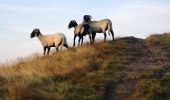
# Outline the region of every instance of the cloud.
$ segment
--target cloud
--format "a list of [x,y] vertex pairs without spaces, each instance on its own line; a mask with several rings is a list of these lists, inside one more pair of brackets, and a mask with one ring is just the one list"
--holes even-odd
[[51,7],[53,6],[35,6],[27,5],[29,6],[24,5],[20,5],[6,4],[0,4],[0,12],[6,12],[21,13],[28,13],[43,12],[58,12],[63,13],[68,11],[60,7],[55,7],[57,6],[53,7],[55,6]]

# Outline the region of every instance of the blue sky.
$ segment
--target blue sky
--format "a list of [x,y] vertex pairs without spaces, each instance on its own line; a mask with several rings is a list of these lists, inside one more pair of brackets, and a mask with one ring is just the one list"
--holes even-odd
[[[153,33],[159,33],[170,32],[170,0],[0,0],[0,23],[1,21],[0,28],[0,63],[3,63],[7,61],[14,60],[19,57],[23,57],[28,56],[34,53],[42,53],[42,47],[40,43],[37,39],[30,39],[29,36],[31,32],[34,28],[40,28],[41,32],[45,34],[51,34],[57,32],[63,32],[66,36],[70,45],[72,45],[73,35],[73,29],[67,29],[67,26],[70,20],[74,19],[81,24],[83,15],[88,14],[92,15],[93,20],[98,20],[108,18],[112,20],[114,32],[115,32],[115,36],[119,37],[126,36],[134,36],[142,38],[146,38],[148,36]],[[103,34],[97,34],[97,39],[103,39]],[[88,36],[84,38],[88,41]],[[109,40],[111,38],[108,36]]]

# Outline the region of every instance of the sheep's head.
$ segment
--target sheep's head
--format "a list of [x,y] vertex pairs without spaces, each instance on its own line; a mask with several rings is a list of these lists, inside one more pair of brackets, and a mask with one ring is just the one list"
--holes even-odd
[[35,38],[33,37],[37,36],[41,34],[39,29],[37,28],[35,28],[32,32],[30,36],[31,38]]
[[89,22],[90,22],[92,18],[91,15],[84,15],[83,20],[83,21],[88,23]]
[[75,20],[71,20],[68,26],[68,30],[69,29],[73,27],[77,26],[77,22]]

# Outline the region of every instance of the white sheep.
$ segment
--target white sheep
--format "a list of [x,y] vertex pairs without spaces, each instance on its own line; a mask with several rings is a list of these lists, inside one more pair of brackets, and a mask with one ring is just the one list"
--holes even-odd
[[114,41],[114,33],[112,27],[112,23],[110,19],[105,19],[97,21],[91,21],[92,17],[89,15],[84,15],[83,19],[83,23],[88,24],[89,24],[91,33],[92,33],[92,40],[94,41],[96,34],[97,33],[104,33],[104,42],[106,39],[106,33],[107,29],[108,31],[109,36],[111,32],[112,36],[112,37]]
[[63,47],[69,48],[68,44],[67,46],[67,41],[65,35],[62,33],[57,33],[49,35],[43,35],[38,28],[37,28],[33,30],[30,36],[32,38],[37,37],[40,41],[43,47],[44,51],[44,56],[46,52],[46,49],[48,49],[47,53],[49,56],[50,48],[52,47],[56,47],[56,51],[58,51],[58,47],[61,46],[65,46]]
[[78,44],[79,46],[80,42],[81,40],[81,46],[83,43],[83,36],[87,35],[88,33],[90,40],[90,44],[91,42],[91,32],[89,30],[90,26],[88,24],[84,24],[82,23],[78,25],[76,21],[75,20],[71,20],[68,26],[68,30],[69,29],[73,27],[74,27],[74,37],[73,42],[74,40],[73,45],[74,46],[75,46],[75,42],[77,35],[79,37]]

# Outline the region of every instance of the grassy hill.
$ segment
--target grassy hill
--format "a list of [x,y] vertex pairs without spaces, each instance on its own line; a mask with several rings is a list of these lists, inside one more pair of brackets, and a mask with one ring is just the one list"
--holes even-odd
[[0,99],[15,100],[25,100],[29,99],[34,100],[111,100],[115,99],[117,100],[124,99],[139,100],[139,98],[148,100],[163,99],[170,99],[170,73],[169,69],[170,65],[170,36],[166,34],[161,35],[153,35],[144,40],[133,37],[128,37],[116,39],[115,43],[111,41],[94,43],[93,45],[87,44],[83,46],[62,51],[54,53],[50,56],[46,56],[44,57],[36,55],[33,57],[21,59],[18,63],[11,66],[6,66],[0,67]]

